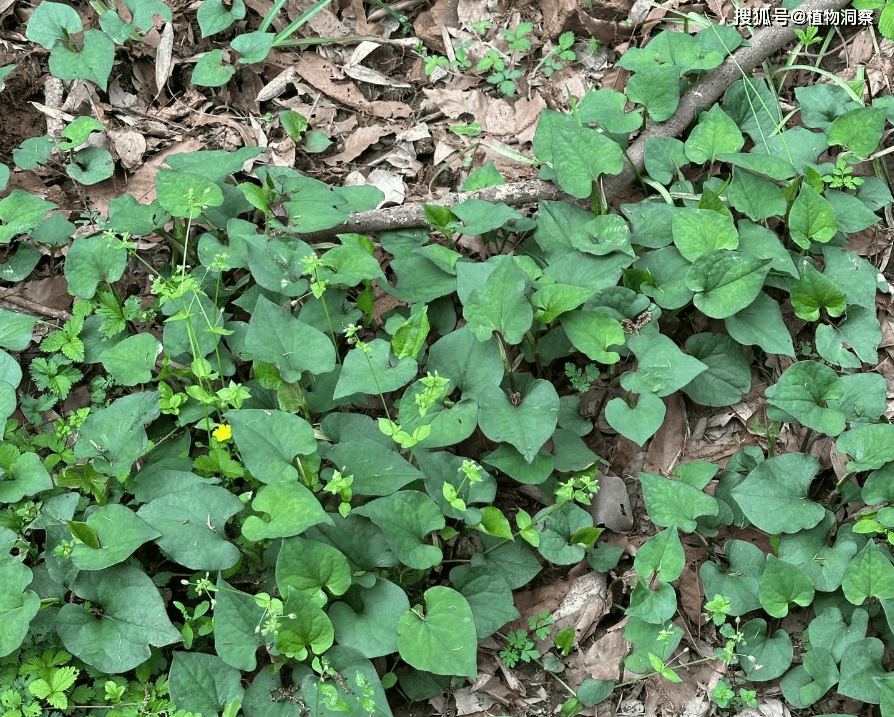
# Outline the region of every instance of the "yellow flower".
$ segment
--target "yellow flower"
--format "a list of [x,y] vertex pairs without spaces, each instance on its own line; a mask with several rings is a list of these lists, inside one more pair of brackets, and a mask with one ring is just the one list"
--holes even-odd
[[219,442],[223,442],[231,438],[232,434],[230,425],[224,424],[217,427],[213,433],[214,436]]

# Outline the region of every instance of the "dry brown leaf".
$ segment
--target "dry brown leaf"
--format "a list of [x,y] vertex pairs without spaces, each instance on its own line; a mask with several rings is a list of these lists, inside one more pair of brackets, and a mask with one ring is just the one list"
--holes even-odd
[[[299,33],[305,36],[315,34],[320,37],[343,37],[351,34],[350,30],[342,23],[338,19],[328,8],[325,7],[308,20],[306,27],[299,28]],[[289,18],[293,21],[313,5],[313,0],[288,0],[285,7]],[[311,29],[314,33],[308,33],[307,28]]]
[[442,33],[444,28],[459,27],[459,18],[457,12],[458,0],[437,0],[431,9],[421,12],[417,17],[413,24],[416,34],[427,47],[438,53],[443,55],[447,52]]
[[628,492],[624,481],[619,477],[609,474],[598,473],[597,478],[599,485],[599,490],[593,498],[590,507],[590,512],[596,525],[602,525],[615,532],[627,532],[633,527],[633,513]]
[[685,405],[679,392],[665,398],[666,414],[662,426],[651,440],[647,453],[644,468],[644,472],[668,476],[676,464],[686,440],[688,429]]
[[394,128],[390,128],[380,125],[370,125],[368,126],[360,127],[350,134],[345,141],[343,149],[339,154],[323,158],[323,162],[331,166],[351,162],[383,136],[394,133]]
[[147,146],[145,138],[142,134],[130,129],[112,129],[109,133],[109,138],[116,153],[121,161],[123,167],[127,170],[133,170],[138,167],[146,150]]
[[700,566],[705,561],[705,553],[701,550],[697,550],[684,544],[684,550],[686,558],[684,570],[679,580],[678,586],[680,597],[680,604],[686,614],[693,623],[699,626],[704,625],[704,617],[702,613],[702,607],[704,603],[704,590],[699,575]]
[[552,614],[554,620],[553,633],[570,626],[575,628],[574,646],[576,646],[586,635],[591,633],[611,608],[612,602],[608,592],[605,574],[591,571],[575,579],[567,594],[558,607]]
[[571,662],[578,662],[576,666],[584,669],[588,677],[599,680],[610,681],[617,681],[621,675],[621,666],[629,650],[629,646],[623,635],[627,617],[607,631],[605,635],[595,641],[583,655]]
[[168,81],[173,65],[173,42],[174,38],[173,23],[167,22],[163,31],[156,54],[155,73],[156,86],[161,89]]
[[341,74],[334,65],[321,57],[312,53],[304,52],[295,68],[296,73],[314,87],[329,97],[357,110],[383,118],[398,118],[411,116],[412,111],[409,106],[401,102],[369,102],[353,83],[337,83],[332,80]]

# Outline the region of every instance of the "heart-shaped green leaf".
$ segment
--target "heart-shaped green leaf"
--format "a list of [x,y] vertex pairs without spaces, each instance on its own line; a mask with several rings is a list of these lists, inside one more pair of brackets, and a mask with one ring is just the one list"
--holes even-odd
[[840,410],[826,407],[826,403],[830,403],[844,396],[844,384],[832,368],[814,361],[801,361],[793,365],[786,370],[775,385],[767,388],[765,392],[771,405],[785,412],[803,425],[831,436],[838,436],[845,429],[845,416]]
[[332,371],[335,365],[335,353],[330,338],[317,329],[297,319],[286,309],[259,295],[245,338],[245,347],[255,358],[279,366],[283,380],[290,383],[299,380],[304,370],[320,375]]
[[719,104],[715,104],[706,112],[701,115],[697,125],[691,132],[685,143],[685,152],[690,161],[699,164],[710,161],[714,161],[718,155],[727,152],[737,152],[744,144],[744,138],[738,127],[721,108]]
[[860,605],[868,598],[873,597],[883,601],[894,597],[894,566],[882,553],[871,539],[863,549],[849,564],[843,577],[842,588],[846,598],[853,604]]
[[613,346],[623,345],[626,337],[620,322],[600,311],[573,311],[563,315],[561,319],[562,326],[573,345],[590,359],[605,364],[615,364],[620,358],[619,354],[613,351],[607,351],[608,347]]
[[126,559],[142,544],[162,535],[135,515],[130,509],[118,504],[109,504],[98,509],[87,518],[87,524],[94,530],[99,542],[97,550],[83,543],[76,544],[72,553],[72,559],[76,566],[82,570],[102,570]]
[[894,460],[894,424],[876,424],[874,425],[860,426],[841,434],[836,442],[836,446],[840,452],[855,458],[847,463],[845,467],[848,472],[854,473],[877,469],[890,461]]
[[244,506],[238,497],[225,488],[203,484],[197,484],[183,490],[168,494],[141,507],[136,515],[162,535],[155,541],[161,549],[175,561],[193,570],[227,570],[238,562],[240,554],[236,546],[225,538],[224,527],[228,519],[242,510]]
[[685,554],[676,526],[672,526],[650,537],[638,550],[634,563],[634,570],[645,579],[650,579],[654,573],[660,581],[670,582],[679,578],[685,566]]
[[585,198],[590,195],[595,180],[602,174],[619,174],[623,168],[623,154],[620,146],[605,135],[595,130],[584,127],[569,127],[557,127],[552,133],[552,152],[553,166],[559,186],[574,197]]
[[264,483],[298,480],[298,471],[291,465],[295,455],[309,455],[315,453],[317,446],[312,427],[302,418],[286,412],[257,409],[241,409],[229,412],[225,416],[232,426],[233,437],[247,467],[256,478]]
[[801,272],[801,278],[792,285],[790,298],[796,314],[801,318],[807,321],[817,321],[820,316],[820,309],[825,308],[830,316],[838,317],[845,311],[847,297],[844,292],[828,277],[818,271],[808,263],[804,263]]
[[627,438],[635,443],[642,445],[658,431],[664,420],[666,409],[664,402],[653,393],[643,393],[638,396],[636,406],[631,408],[624,399],[617,397],[610,400],[605,409],[605,417],[610,426]]
[[696,518],[702,515],[716,515],[719,509],[717,502],[714,498],[686,483],[643,472],[639,476],[649,516],[655,524],[666,528],[675,525],[686,532],[692,532],[696,527]]
[[627,344],[637,357],[638,364],[635,372],[628,371],[622,375],[621,383],[625,390],[643,394],[652,393],[659,397],[668,396],[689,383],[698,375],[709,368],[697,359],[683,353],[669,337],[656,332],[650,332],[631,337]]
[[793,240],[803,248],[808,249],[812,241],[826,243],[834,236],[838,229],[834,211],[829,202],[805,182],[802,187],[789,212],[789,229]]
[[470,331],[481,341],[487,341],[494,331],[498,332],[507,343],[514,345],[520,343],[533,322],[533,310],[530,303],[524,296],[526,275],[511,257],[499,264],[483,285],[473,291],[464,304],[463,313]]
[[441,562],[442,554],[438,547],[427,543],[428,534],[445,526],[443,514],[434,501],[426,495],[417,491],[401,491],[385,497],[374,500],[356,509],[352,512],[368,517],[383,530],[390,547],[401,561],[410,567],[421,570],[428,569]]
[[297,481],[277,481],[261,488],[252,504],[253,510],[268,514],[269,521],[257,516],[248,516],[242,527],[243,535],[251,542],[300,535],[310,526],[325,523],[331,524],[332,520],[327,514],[314,494]]
[[491,386],[483,390],[479,398],[479,409],[478,422],[484,434],[493,441],[509,443],[520,452],[528,463],[532,462],[538,451],[550,437],[556,428],[560,404],[559,397],[552,383],[539,379],[534,382],[524,399],[516,407],[499,387]]
[[740,252],[720,249],[706,252],[698,256],[688,271],[686,281],[688,288],[695,292],[693,303],[704,313],[713,318],[725,318],[731,316],[751,304],[760,292],[766,276],[770,269],[771,260],[760,258]]
[[438,674],[474,677],[477,673],[477,645],[475,624],[470,606],[461,594],[447,587],[435,586],[425,592],[426,607],[424,612],[420,609],[409,610],[402,615],[398,627],[398,649],[401,656],[406,662],[417,669]]
[[257,662],[255,655],[257,648],[264,643],[265,637],[254,629],[264,621],[265,611],[256,601],[254,596],[235,590],[218,574],[216,600],[214,611],[214,631],[215,651],[227,664],[240,670],[251,671],[256,670]]
[[338,398],[357,393],[366,393],[375,395],[396,390],[410,382],[416,375],[418,367],[416,360],[409,356],[399,359],[392,354],[390,342],[380,339],[375,339],[363,348],[358,347],[351,350],[346,357],[333,397]]
[[120,564],[101,571],[83,571],[75,578],[72,588],[77,596],[101,608],[102,616],[98,618],[78,604],[66,603],[56,616],[56,629],[66,649],[88,664],[105,673],[117,674],[129,671],[148,659],[151,654],[149,645],[164,646],[180,640],[181,635],[168,619],[162,599],[152,580],[142,571],[132,566]]
[[780,560],[771,554],[767,556],[767,563],[760,581],[759,597],[764,610],[773,617],[782,618],[788,614],[789,605],[793,603],[802,606],[807,606],[813,601],[815,590],[814,586],[808,575],[798,567]]
[[811,456],[800,453],[789,453],[771,458],[758,465],[745,479],[732,489],[732,495],[745,514],[757,527],[770,533],[795,533],[803,529],[812,528],[823,519],[824,509],[820,504],[807,500],[812,480],[819,470],[819,463]]
[[397,631],[401,617],[410,607],[407,597],[403,590],[393,583],[383,578],[378,578],[371,588],[365,589],[358,587],[352,588],[345,596],[345,602],[335,602],[329,609],[328,614],[333,624],[337,641],[341,645],[354,648],[370,659],[388,655],[398,650]]
[[114,61],[115,44],[102,30],[90,29],[83,34],[81,51],[73,51],[63,43],[57,43],[52,49],[50,57],[50,71],[56,77],[67,80],[86,79],[93,81],[105,91]]
[[325,606],[328,600],[324,588],[334,595],[342,595],[351,586],[351,573],[347,559],[339,550],[323,543],[298,537],[284,539],[277,559],[275,573],[277,586],[281,594],[286,595],[290,586],[319,606]]
[[65,263],[65,276],[72,290],[79,296],[89,300],[95,295],[97,285],[102,281],[113,283],[119,280],[123,274],[127,263],[127,250],[121,241],[113,236],[109,237],[104,234],[77,237],[69,250]]
[[170,695],[182,709],[200,714],[214,714],[220,712],[231,702],[241,703],[244,693],[238,669],[228,665],[219,657],[215,655],[190,652],[174,652],[169,679]]
[[738,233],[731,217],[712,210],[702,209],[679,208],[674,210],[672,220],[673,241],[685,259],[692,262],[706,252],[722,249],[736,249],[739,242]]

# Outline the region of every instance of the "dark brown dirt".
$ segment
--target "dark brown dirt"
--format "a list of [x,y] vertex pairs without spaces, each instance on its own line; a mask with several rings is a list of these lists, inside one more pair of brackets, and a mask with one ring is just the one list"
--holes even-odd
[[43,102],[43,93],[41,83],[41,74],[37,60],[28,53],[9,53],[0,51],[0,66],[15,64],[16,68],[5,80],[5,88],[0,94],[0,161],[8,164],[12,164],[12,151],[29,138],[40,136],[46,133],[46,123],[43,115],[29,103],[29,99]]

